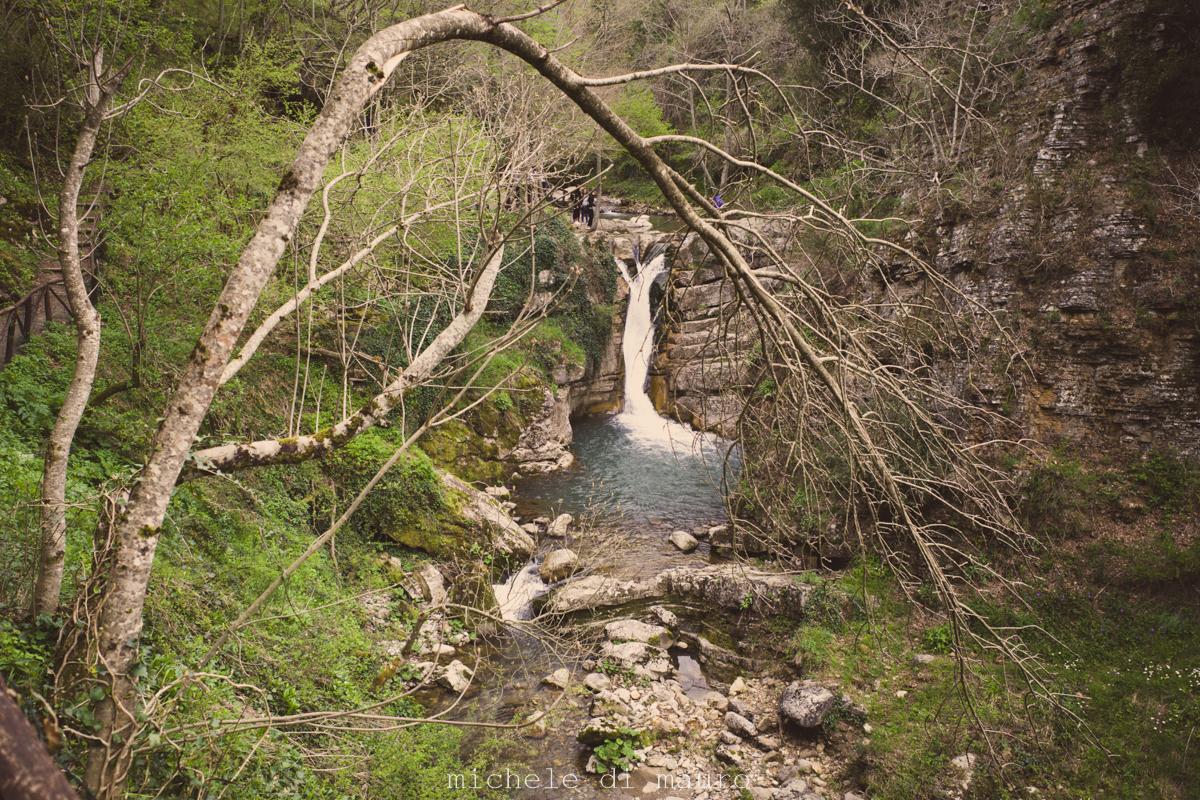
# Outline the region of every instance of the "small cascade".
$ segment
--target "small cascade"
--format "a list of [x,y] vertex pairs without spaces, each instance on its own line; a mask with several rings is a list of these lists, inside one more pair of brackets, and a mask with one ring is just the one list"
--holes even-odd
[[508,620],[526,620],[534,617],[533,606],[534,600],[546,593],[548,588],[539,575],[537,560],[531,560],[525,567],[511,575],[504,583],[492,585],[498,605],[498,610],[502,618]]

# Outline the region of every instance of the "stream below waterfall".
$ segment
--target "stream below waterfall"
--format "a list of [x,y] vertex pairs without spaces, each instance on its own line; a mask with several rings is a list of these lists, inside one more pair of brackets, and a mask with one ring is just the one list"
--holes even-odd
[[[522,519],[570,513],[580,521],[565,539],[543,538],[536,556],[495,588],[502,615],[515,621],[534,618],[537,599],[549,590],[538,575],[538,562],[548,551],[565,546],[577,550],[590,571],[628,580],[651,577],[673,566],[704,564],[711,557],[705,541],[693,553],[683,554],[667,540],[674,530],[700,531],[725,520],[725,488],[740,466],[739,450],[731,443],[659,415],[646,391],[655,345],[655,322],[650,287],[669,269],[663,248],[651,247],[645,263],[617,263],[630,289],[623,341],[624,401],[621,412],[573,419],[573,464],[567,469],[522,480],[515,489],[516,514]],[[481,690],[462,710],[470,718],[503,723],[557,695],[541,683],[541,677],[563,665],[576,672],[592,653],[566,654],[518,625],[488,649],[474,679]],[[588,751],[574,739],[579,725],[566,721],[583,711],[571,699],[542,739],[532,741],[524,763],[531,770],[580,771]],[[688,655],[674,653],[681,683],[690,696],[702,696],[709,688],[699,664]],[[519,796],[533,799],[566,797],[611,797],[589,782],[575,791],[524,792]]]

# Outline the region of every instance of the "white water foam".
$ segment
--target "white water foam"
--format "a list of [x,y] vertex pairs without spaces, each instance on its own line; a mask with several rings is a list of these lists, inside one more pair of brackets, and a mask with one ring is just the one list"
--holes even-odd
[[660,415],[647,392],[647,380],[655,349],[655,328],[651,308],[651,287],[656,279],[667,270],[666,254],[657,254],[647,262],[636,264],[637,273],[631,275],[624,263],[618,260],[618,266],[629,287],[628,306],[622,347],[625,372],[625,396],[623,408],[616,420],[634,439],[694,449],[710,442],[711,437],[697,432],[688,426]]
[[537,560],[533,559],[522,569],[512,574],[504,583],[492,585],[498,605],[498,610],[502,618],[508,620],[527,620],[533,617],[533,601],[547,592],[549,587],[539,577]]

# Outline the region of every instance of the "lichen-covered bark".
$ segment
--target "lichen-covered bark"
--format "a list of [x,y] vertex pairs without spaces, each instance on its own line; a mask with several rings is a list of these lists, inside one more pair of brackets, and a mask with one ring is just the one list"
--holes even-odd
[[276,195],[230,275],[196,345],[181,374],[128,501],[113,530],[110,566],[100,603],[95,649],[109,682],[107,697],[96,705],[99,741],[90,751],[85,780],[88,789],[101,799],[120,796],[129,761],[127,749],[112,741],[129,742],[136,727],[136,691],[129,673],[136,661],[146,592],[161,526],[172,491],[248,317],[318,185],[328,161],[373,93],[379,89],[406,52],[455,37],[487,24],[479,15],[458,8],[407,20],[370,37],[353,56],[328,101],[305,138]]
[[55,614],[58,609],[63,577],[66,540],[66,506],[65,495],[67,468],[73,440],[93,387],[100,350],[101,317],[90,300],[83,276],[80,253],[78,203],[86,168],[94,151],[99,131],[112,96],[111,90],[104,88],[88,110],[68,166],[60,196],[58,257],[72,316],[76,327],[77,351],[73,375],[48,441],[41,487],[41,535],[40,562],[31,605],[31,615]]

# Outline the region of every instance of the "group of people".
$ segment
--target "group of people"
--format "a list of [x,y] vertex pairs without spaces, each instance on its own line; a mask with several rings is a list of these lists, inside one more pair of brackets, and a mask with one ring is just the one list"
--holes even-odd
[[[576,187],[570,193],[569,197],[572,210],[572,222],[578,224],[582,224],[587,227],[592,227],[595,218],[596,208],[596,196],[594,191],[589,191],[584,195],[582,187]],[[720,211],[726,203],[719,192],[712,197],[713,206]]]
[[595,217],[596,197],[594,191],[590,191],[584,197],[582,188],[576,188],[571,195],[572,219],[574,223],[581,223],[587,227],[591,227]]

